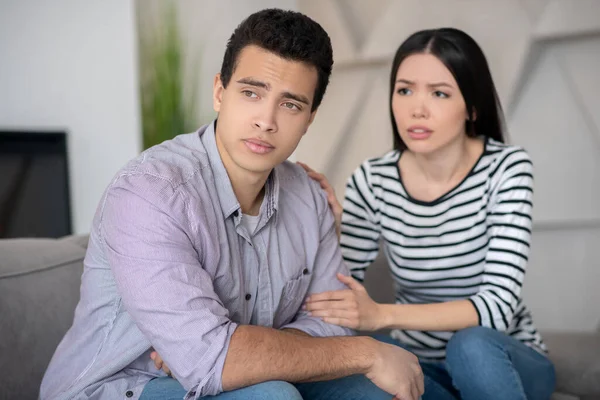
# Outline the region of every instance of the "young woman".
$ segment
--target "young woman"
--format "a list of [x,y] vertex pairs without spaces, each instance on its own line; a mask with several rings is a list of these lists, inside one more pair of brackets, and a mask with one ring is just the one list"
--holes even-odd
[[[366,160],[348,180],[343,211],[325,177],[305,166],[310,175],[326,189],[332,209],[340,222],[342,252],[354,278],[338,276],[350,290],[324,293],[308,297],[305,307],[313,314],[331,323],[367,331],[392,328],[391,336],[377,338],[406,348],[419,355],[424,373],[430,378],[423,399],[509,400],[530,399],[549,399],[554,387],[554,369],[546,354],[546,348],[521,297],[531,238],[533,174],[530,158],[522,148],[504,144],[502,111],[485,56],[475,41],[457,28],[417,31],[400,46],[393,61],[390,84],[390,109],[395,149],[381,157]],[[378,253],[381,239],[396,288],[396,304],[378,304],[373,301],[359,282]]]

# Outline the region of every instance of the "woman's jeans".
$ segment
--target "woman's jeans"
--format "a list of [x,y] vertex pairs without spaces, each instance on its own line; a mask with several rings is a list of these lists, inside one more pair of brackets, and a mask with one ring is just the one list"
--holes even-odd
[[[554,389],[555,383],[555,373],[553,365],[547,357],[504,333],[486,327],[473,327],[459,331],[453,335],[447,346],[446,361],[436,362],[421,360],[421,366],[426,377],[423,400],[549,400]],[[375,339],[404,347],[397,340],[387,335],[376,335]]]

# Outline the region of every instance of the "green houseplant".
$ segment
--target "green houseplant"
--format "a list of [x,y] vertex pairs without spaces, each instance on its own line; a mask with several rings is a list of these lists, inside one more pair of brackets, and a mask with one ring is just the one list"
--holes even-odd
[[197,69],[194,68],[189,84],[184,83],[184,64],[183,47],[177,20],[177,12],[174,4],[169,2],[160,11],[160,23],[152,25],[155,29],[148,30],[141,35],[140,62],[143,144],[144,150],[171,138],[179,134],[193,131],[196,127],[195,111],[196,107]]

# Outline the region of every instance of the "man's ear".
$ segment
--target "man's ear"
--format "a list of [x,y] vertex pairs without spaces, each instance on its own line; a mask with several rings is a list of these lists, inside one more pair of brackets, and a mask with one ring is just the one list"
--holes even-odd
[[223,93],[225,89],[223,86],[221,79],[220,73],[216,73],[213,84],[213,108],[217,113],[220,112],[220,109],[222,102]]

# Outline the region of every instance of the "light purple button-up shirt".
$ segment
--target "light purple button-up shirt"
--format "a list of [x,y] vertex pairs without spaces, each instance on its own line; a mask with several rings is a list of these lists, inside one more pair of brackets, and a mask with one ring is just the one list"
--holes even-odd
[[191,134],[181,135],[143,153],[119,172],[103,196],[94,219],[82,277],[81,296],[72,326],[58,347],[43,380],[41,399],[137,399],[149,379],[165,374],[155,368],[148,354],[154,347],[192,398],[222,392],[221,375],[231,336],[238,325],[254,323],[273,328],[295,328],[315,336],[349,335],[353,332],[310,317],[299,309],[308,294],[345,288],[336,278],[336,272],[348,274],[338,247],[333,218],[322,190],[300,167],[288,162],[276,167],[268,180],[256,230],[251,235],[241,222],[242,213],[216,146],[214,122]]

